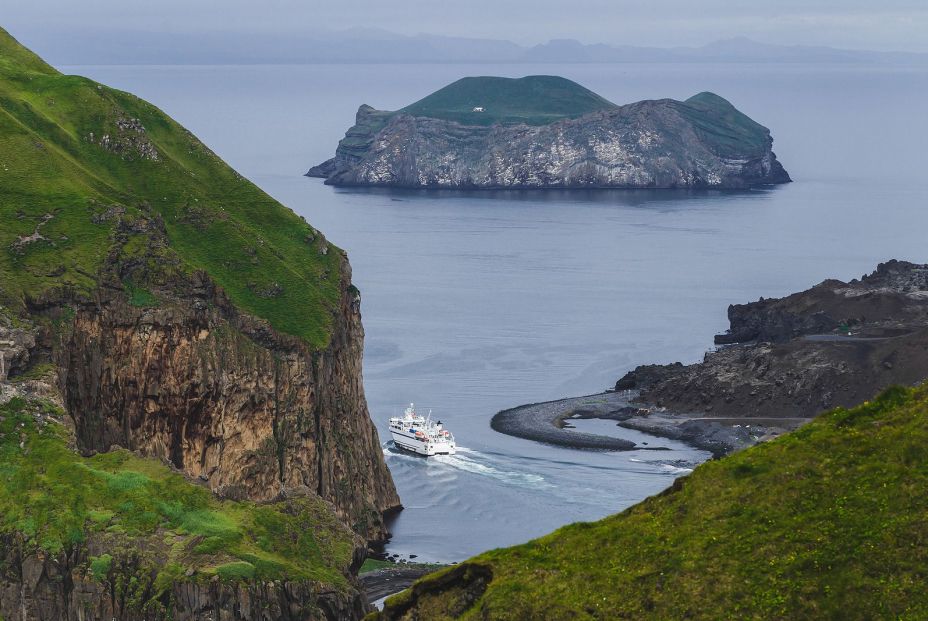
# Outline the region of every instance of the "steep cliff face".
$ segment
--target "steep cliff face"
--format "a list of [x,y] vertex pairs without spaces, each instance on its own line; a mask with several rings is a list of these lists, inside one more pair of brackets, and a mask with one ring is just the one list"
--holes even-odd
[[[307,488],[332,504],[349,525],[371,540],[385,537],[382,513],[400,505],[367,409],[361,380],[362,330],[358,294],[350,286],[343,293],[330,345],[316,352],[299,339],[280,334],[264,322],[240,313],[203,273],[198,275],[179,294],[162,294],[158,305],[144,309],[130,304],[123,292],[100,289],[93,299],[77,305],[72,325],[53,352],[61,372],[61,387],[65,406],[73,419],[79,448],[84,452],[107,451],[115,444],[148,456],[162,458],[227,497],[264,501]],[[343,262],[343,282],[350,282],[348,263]]]
[[78,77],[60,75],[0,30],[0,129],[9,182],[0,187],[0,211],[7,225],[0,233],[0,301],[9,317],[36,323],[33,331],[6,348],[4,365],[17,374],[40,362],[58,366],[59,386],[82,452],[105,451],[115,444],[167,460],[226,496],[266,501],[294,489],[307,489],[332,503],[339,514],[365,538],[384,538],[382,512],[400,507],[365,400],[360,378],[363,340],[358,297],[345,253],[327,242],[321,233],[232,170],[188,132],[147,102]]
[[610,105],[577,117],[556,117],[543,124],[532,124],[505,116],[500,123],[479,124],[483,112],[473,112],[470,123],[464,113],[429,115],[428,109],[414,105],[394,113],[361,106],[355,123],[339,144],[334,158],[310,170],[308,175],[325,177],[328,184],[452,188],[561,188],[582,187],[641,188],[744,188],[756,185],[788,182],[790,178],[772,151],[772,139],[768,130],[735,109],[728,101],[710,93],[702,93],[682,102],[666,99],[619,106]]

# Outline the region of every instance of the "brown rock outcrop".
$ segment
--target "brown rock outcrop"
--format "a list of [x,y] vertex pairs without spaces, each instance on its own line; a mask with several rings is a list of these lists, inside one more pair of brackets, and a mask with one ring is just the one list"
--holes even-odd
[[[238,312],[204,274],[195,274],[187,283],[173,284],[174,293],[153,309],[131,306],[121,291],[102,286],[94,299],[78,304],[71,328],[54,348],[64,402],[75,426],[78,446],[83,452],[105,451],[117,444],[146,456],[163,458],[223,496],[260,501],[310,491],[331,502],[341,517],[355,530],[372,541],[385,537],[382,513],[399,507],[399,500],[384,461],[377,433],[368,414],[361,378],[363,332],[357,291],[349,285],[343,293],[333,336],[326,350],[314,351],[300,339],[278,333],[264,322]],[[350,283],[350,268],[344,260],[342,282]]]

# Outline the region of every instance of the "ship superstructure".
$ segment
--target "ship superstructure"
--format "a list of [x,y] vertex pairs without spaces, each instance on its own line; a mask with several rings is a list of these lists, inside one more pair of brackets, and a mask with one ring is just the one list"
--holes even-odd
[[451,455],[455,453],[456,448],[453,434],[448,430],[443,428],[442,422],[431,420],[431,410],[426,417],[416,412],[415,406],[411,403],[405,410],[402,416],[390,418],[390,432],[397,447],[425,456],[440,455]]

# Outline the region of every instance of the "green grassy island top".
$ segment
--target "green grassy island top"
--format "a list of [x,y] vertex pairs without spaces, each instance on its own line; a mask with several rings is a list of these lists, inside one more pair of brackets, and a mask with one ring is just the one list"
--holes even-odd
[[470,125],[515,124],[542,125],[563,119],[579,117],[599,110],[615,108],[616,105],[577,83],[558,76],[537,75],[517,78],[483,76],[463,78],[398,111],[406,114],[454,121]]

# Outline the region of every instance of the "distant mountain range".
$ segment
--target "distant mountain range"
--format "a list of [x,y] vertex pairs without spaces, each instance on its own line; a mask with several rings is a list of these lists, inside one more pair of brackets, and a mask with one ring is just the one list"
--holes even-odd
[[54,64],[176,64],[421,63],[813,63],[928,64],[928,54],[920,53],[853,50],[814,46],[766,44],[742,37],[721,40],[698,47],[677,47],[669,48],[585,43],[572,39],[555,39],[539,45],[525,46],[506,40],[452,37],[424,34],[409,36],[378,29],[316,31],[299,34],[252,34],[208,33],[102,32],[63,36],[47,33],[26,40]]

